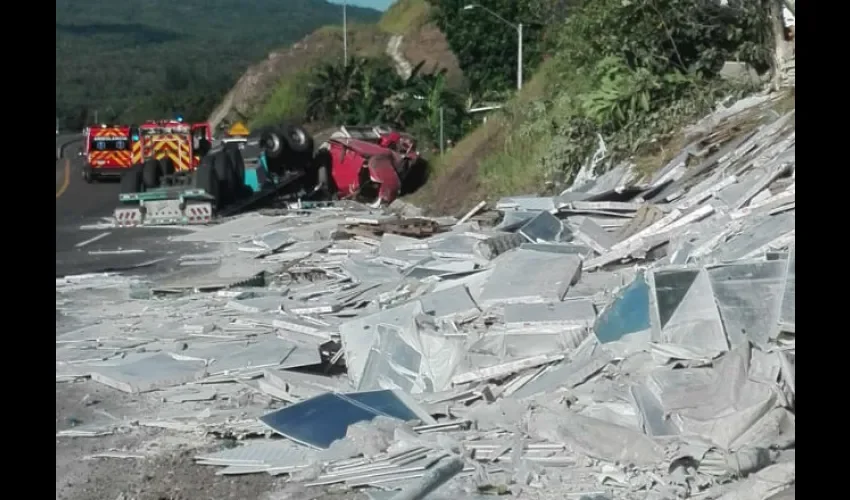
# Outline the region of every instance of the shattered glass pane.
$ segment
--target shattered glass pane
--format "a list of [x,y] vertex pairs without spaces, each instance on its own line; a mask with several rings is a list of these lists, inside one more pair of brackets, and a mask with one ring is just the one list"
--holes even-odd
[[334,441],[345,437],[348,427],[355,423],[363,421],[370,421],[379,415],[376,411],[366,406],[354,404],[334,393],[327,393],[286,407],[262,416],[260,420],[276,432],[296,442],[316,448],[327,449]]
[[391,390],[378,390],[376,391],[370,391],[345,394],[344,396],[379,412],[385,415],[397,418],[403,421],[410,421],[420,418]]
[[783,330],[795,332],[795,307],[796,275],[795,268],[796,254],[795,247],[792,247],[788,261],[788,267],[780,313],[780,322]]
[[786,261],[764,261],[718,266],[708,270],[716,301],[730,345],[736,346],[748,340],[758,345],[765,345],[778,320],[777,315],[785,284]]
[[644,274],[640,273],[631,284],[621,291],[609,307],[605,309],[596,322],[594,329],[600,343],[606,343],[616,341],[628,334],[650,329],[649,302],[649,289]]
[[655,288],[655,295],[657,307],[659,312],[660,326],[663,329],[687,293],[696,278],[698,270],[687,269],[683,270],[660,271],[653,273]]
[[403,329],[390,325],[378,324],[376,328],[377,334],[376,345],[371,348],[367,361],[365,373],[358,386],[358,390],[396,387],[407,392],[413,392],[414,385],[421,366],[422,356],[415,348],[403,340]]

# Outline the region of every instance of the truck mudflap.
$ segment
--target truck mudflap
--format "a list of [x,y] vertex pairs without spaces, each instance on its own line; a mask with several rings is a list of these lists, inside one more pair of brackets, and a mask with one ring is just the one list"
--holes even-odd
[[114,214],[115,226],[124,227],[167,225],[180,225],[207,224],[213,221],[213,206],[211,202],[198,200],[178,200],[161,200],[144,202],[137,206],[116,208]]

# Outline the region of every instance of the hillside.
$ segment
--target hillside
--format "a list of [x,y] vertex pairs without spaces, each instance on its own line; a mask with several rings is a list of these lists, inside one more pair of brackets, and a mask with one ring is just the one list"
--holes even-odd
[[[56,112],[66,127],[99,109],[100,120],[120,117],[129,120],[159,115],[166,111],[178,111],[202,119],[252,62],[262,59],[273,49],[295,42],[321,26],[341,23],[341,7],[321,0],[184,0],[177,2],[150,0],[121,4],[120,8],[103,8],[109,5],[99,0],[56,0]],[[377,10],[348,6],[348,17],[351,22],[374,22],[381,16]]]
[[[302,121],[305,113],[308,79],[320,65],[340,63],[343,58],[343,39],[341,26],[322,27],[289,47],[282,47],[270,53],[266,59],[250,67],[209,118],[212,123],[246,120],[254,126],[288,120]],[[350,22],[348,28],[349,57],[390,58],[398,69],[399,62],[411,66],[424,62],[423,71],[430,72],[440,69],[447,69],[447,85],[453,89],[462,89],[465,83],[458,61],[452,52],[446,39],[430,18],[431,8],[424,0],[399,0],[388,9],[377,23]]]
[[[415,135],[431,167],[427,186],[413,195],[413,202],[437,213],[457,214],[478,202],[510,194],[554,194],[571,185],[580,171],[590,176],[618,166],[628,170],[634,183],[650,177],[686,144],[682,128],[710,111],[721,101],[761,90],[769,80],[775,89],[787,56],[793,57],[793,46],[782,24],[782,4],[776,0],[757,2],[730,0],[727,5],[697,0],[653,0],[652,4],[619,0],[483,0],[471,7],[467,0],[399,0],[390,7],[377,24],[351,23],[348,31],[349,61],[344,65],[342,30],[338,27],[322,27],[292,46],[272,52],[267,59],[250,67],[211,116],[211,123],[245,121],[254,127],[286,120],[299,121],[314,129],[341,124],[394,123]],[[514,22],[523,22],[524,86],[516,92],[517,42]],[[467,110],[482,103],[496,104],[485,120]],[[445,137],[445,153],[441,155],[437,137]],[[411,67],[421,67],[415,78],[409,76]]]

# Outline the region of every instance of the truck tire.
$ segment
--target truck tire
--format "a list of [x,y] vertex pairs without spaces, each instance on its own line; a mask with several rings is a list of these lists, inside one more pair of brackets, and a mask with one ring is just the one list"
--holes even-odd
[[159,164],[160,176],[162,177],[167,175],[171,175],[175,173],[175,167],[174,163],[172,159],[168,157],[165,157],[159,160]]
[[214,167],[211,161],[212,157],[205,157],[203,161],[199,165],[196,170],[194,176],[195,186],[206,191],[207,194],[211,195],[214,199],[214,203],[218,206],[220,202],[219,189],[219,180]]
[[85,182],[90,184],[94,182],[93,169],[89,166],[84,166],[82,170],[82,177]]
[[231,194],[234,199],[239,199],[253,191],[245,185],[245,168],[244,159],[238,145],[231,144],[225,146],[224,151],[228,155],[232,172],[231,183]]
[[161,175],[160,164],[156,159],[150,158],[143,163],[142,170],[142,177],[144,185],[146,189],[152,189],[158,187],[160,183]]
[[237,185],[244,185],[245,169],[244,159],[238,145],[233,144],[229,144],[225,146],[224,150],[230,159],[230,164],[232,168]]
[[280,131],[274,128],[263,130],[260,136],[259,144],[269,158],[276,159],[284,155],[285,151],[287,148],[288,144]]
[[223,150],[212,155],[212,164],[217,176],[219,183],[219,194],[223,203],[230,202],[235,185],[234,174],[229,155]]
[[312,137],[306,130],[299,126],[293,125],[285,125],[281,127],[281,133],[291,150],[299,154],[308,152],[312,153],[314,148],[314,142]]
[[142,165],[138,164],[132,166],[121,176],[120,183],[120,192],[123,194],[128,194],[143,192]]

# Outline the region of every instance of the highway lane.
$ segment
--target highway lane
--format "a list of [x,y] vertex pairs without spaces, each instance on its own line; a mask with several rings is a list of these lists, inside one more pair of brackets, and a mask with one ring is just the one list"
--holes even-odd
[[[56,162],[56,276],[60,276],[99,272],[131,270],[135,274],[151,275],[167,272],[176,266],[176,259],[182,254],[203,251],[193,244],[169,242],[168,236],[183,234],[187,229],[171,228],[117,228],[105,227],[104,220],[110,217],[118,201],[119,183],[106,181],[92,184],[85,183],[81,177],[82,160],[75,156],[70,156]],[[141,268],[136,267],[155,261],[155,263]]]

